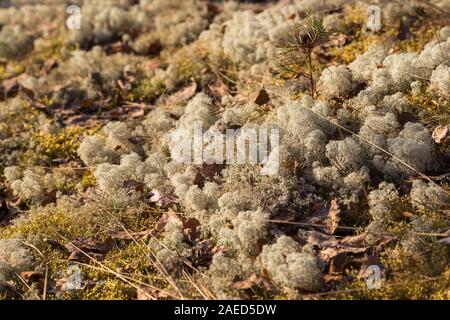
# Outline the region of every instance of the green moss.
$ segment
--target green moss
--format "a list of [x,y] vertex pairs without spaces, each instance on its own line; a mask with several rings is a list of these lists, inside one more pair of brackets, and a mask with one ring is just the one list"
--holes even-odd
[[94,226],[90,225],[91,217],[91,213],[87,210],[77,210],[72,206],[57,206],[52,204],[42,208],[34,208],[27,214],[13,224],[1,230],[0,237],[3,238],[16,237],[25,239],[32,238],[42,241],[45,239],[60,239],[61,235],[67,238],[86,237],[94,235]]
[[94,176],[90,170],[85,170],[87,171],[84,171],[81,182],[81,186],[83,190],[85,190],[96,185],[96,180]]
[[423,123],[429,123],[433,125],[450,125],[450,99],[439,98],[432,95],[424,90],[421,90],[419,93],[409,92],[406,97],[407,97],[409,103],[415,112],[415,113],[419,115],[420,119]]
[[165,92],[165,85],[161,82],[156,83],[150,79],[144,79],[137,83],[132,91],[128,96],[130,100],[135,101],[153,101]]
[[[106,255],[105,259],[101,262],[103,266],[99,268],[99,265],[95,263],[90,263],[94,268],[86,266],[82,268],[85,279],[93,282],[95,284],[90,288],[86,288],[78,293],[79,298],[84,299],[107,300],[122,299],[131,299],[136,297],[136,288],[142,283],[147,283],[157,288],[168,289],[168,283],[152,266],[145,244],[141,242],[137,243],[133,242],[127,245],[116,248]],[[116,272],[126,277],[126,281],[122,278],[113,272]]]
[[191,46],[193,45],[179,49],[169,56],[167,58],[167,62],[176,66],[178,74],[180,78],[180,82],[184,83],[188,83],[194,79],[198,83],[202,83],[202,74],[205,74],[206,68],[205,59],[207,55],[206,51],[197,46]]
[[40,153],[41,155],[50,159],[64,158],[68,158],[72,159],[76,156],[77,152],[80,142],[80,138],[84,133],[85,129],[78,127],[70,127],[60,130],[57,134],[39,132],[34,135],[31,142],[33,148],[35,152]]
[[[433,230],[442,230],[448,227],[449,219],[445,212],[439,212],[417,211],[412,208],[409,196],[404,196],[391,205],[391,209],[383,219],[383,226],[385,233],[394,236],[398,240],[380,254],[380,260],[386,272],[386,277],[382,284],[381,289],[368,289],[365,280],[358,277],[359,270],[349,271],[350,277],[336,288],[338,298],[347,299],[448,299],[450,291],[450,246],[437,242],[440,238],[430,233],[414,232],[410,219],[405,212],[412,213],[418,217],[425,217]],[[412,252],[403,246],[405,240],[417,241],[419,247]]]
[[[390,24],[384,21],[381,30],[377,32],[366,30],[367,16],[366,8],[360,3],[356,3],[345,7],[341,25],[338,31],[343,33],[351,37],[351,41],[342,47],[336,47],[331,49],[331,53],[338,62],[348,64],[355,60],[357,56],[363,54],[372,45],[384,45],[389,44],[394,51],[407,52],[420,52],[428,42],[432,40],[435,35],[435,31],[447,24],[441,19],[433,20],[435,25],[431,28],[429,21],[425,21],[425,18],[418,17],[408,28],[409,35],[406,39],[402,39],[401,35],[402,29],[399,21]],[[433,17],[428,18],[433,19]]]
[[132,298],[135,294],[135,289],[127,284],[121,280],[116,278],[109,278],[102,280],[91,289],[83,291],[79,293],[81,299],[90,300],[124,300]]
[[[450,298],[450,269],[448,265],[450,254],[449,249],[436,244],[430,255],[431,261],[426,263],[422,260],[416,258],[406,254],[397,248],[389,250],[385,253],[381,260],[386,272],[386,279],[383,281],[380,289],[368,289],[365,280],[357,277],[358,270],[352,272],[354,280],[338,289],[342,291],[335,297],[343,299],[442,299],[446,300]],[[436,269],[436,262],[440,268],[439,273],[429,267]],[[447,262],[447,266],[442,265]]]

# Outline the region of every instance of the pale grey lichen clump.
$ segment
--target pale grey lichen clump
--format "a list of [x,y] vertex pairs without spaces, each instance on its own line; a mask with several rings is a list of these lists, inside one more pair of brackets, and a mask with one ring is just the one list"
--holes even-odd
[[[434,144],[429,132],[424,126],[420,124],[406,123],[404,129],[399,133],[398,137],[388,140],[388,148],[389,152],[407,163],[415,169],[421,172],[431,171],[435,163],[435,159],[433,155],[434,148]],[[402,173],[408,173],[412,174],[411,169],[407,168],[403,165],[396,163],[395,159],[391,159],[384,165],[383,172],[389,176],[395,176]]]
[[[67,43],[79,43],[84,46],[91,44],[102,44],[129,38],[133,46],[140,53],[146,53],[151,45],[157,41],[167,46],[179,46],[184,45],[196,39],[200,32],[207,28],[209,24],[209,13],[206,3],[197,1],[141,1],[137,3],[133,1],[100,0],[102,1],[85,1],[83,7],[82,29],[68,33]],[[131,35],[141,33],[141,36],[131,40]]]
[[34,264],[33,256],[30,250],[23,243],[20,239],[0,239],[0,294],[3,294],[8,284],[20,274],[20,272],[33,270]]
[[352,73],[346,66],[340,65],[338,66],[332,66],[324,70],[318,82],[318,89],[322,94],[326,98],[339,97],[343,98],[350,94],[353,88],[354,84],[352,80]]
[[[307,293],[320,291],[324,286],[322,274],[326,268],[317,251],[294,236],[295,221],[307,221],[333,199],[344,217],[357,220],[361,219],[369,243],[386,234],[399,218],[398,206],[406,206],[412,213],[402,221],[408,229],[398,240],[399,245],[411,252],[421,247],[414,235],[419,232],[441,232],[429,213],[444,210],[450,205],[448,193],[421,175],[441,174],[444,165],[439,157],[442,145],[433,140],[430,126],[408,116],[416,111],[409,101],[412,95],[428,94],[440,104],[448,99],[450,36],[449,27],[440,30],[440,40],[432,40],[419,52],[393,52],[382,46],[372,46],[351,63],[328,66],[317,77],[315,99],[308,95],[301,81],[287,81],[280,87],[271,74],[274,42],[288,33],[291,24],[304,22],[303,12],[333,9],[346,1],[289,1],[255,10],[255,4],[228,2],[218,9],[204,1],[98,0],[83,1],[83,30],[64,33],[62,57],[45,72],[17,80],[29,96],[49,103],[47,112],[54,106],[80,107],[107,100],[107,106],[116,107],[108,98],[119,96],[120,101],[150,111],[129,121],[106,121],[103,127],[80,141],[74,166],[83,166],[83,195],[99,197],[118,212],[131,206],[131,219],[145,213],[145,219],[159,224],[167,218],[165,226],[145,239],[151,262],[160,264],[169,274],[178,276],[191,261],[195,247],[207,240],[210,261],[200,266],[206,286],[217,298],[238,298],[244,295],[233,285],[254,275],[277,286],[277,292]],[[0,154],[6,189],[24,205],[45,212],[62,208],[74,215],[78,213],[58,191],[65,178],[45,168],[17,166],[14,151],[27,141],[29,133],[11,119],[26,111],[26,101],[16,98],[0,104],[0,138],[11,154]],[[263,164],[214,163],[217,154],[208,153],[220,144],[212,138],[201,142],[207,157],[196,163],[188,162],[178,151],[183,138],[194,138],[194,125],[201,125],[201,134],[223,134],[228,129],[241,129],[236,134],[241,139],[243,129],[279,130],[280,145],[268,148],[267,160],[279,157],[279,168],[275,175],[262,175]],[[36,41],[28,23],[10,18],[13,13],[24,17],[31,12],[24,8],[0,10],[0,57],[10,58],[45,45]],[[13,273],[33,268],[30,251],[17,240],[3,239],[0,243],[0,286],[11,280]],[[392,21],[402,14],[415,16],[415,10],[402,5],[393,5],[386,19]],[[53,126],[30,114],[28,127],[50,132]],[[254,94],[266,85],[267,103],[259,103]],[[170,199],[170,209],[151,199],[155,194]],[[188,235],[186,221],[198,223],[198,230]],[[137,95],[143,84],[150,89],[144,91],[144,102]],[[212,83],[203,73],[219,73]],[[83,199],[83,210],[90,210],[91,200]],[[279,222],[287,216],[292,225],[287,227]],[[195,65],[193,57],[201,60],[199,71]],[[140,204],[156,211],[142,212]],[[174,62],[177,54],[181,54],[182,62]],[[48,8],[44,6],[37,11],[42,15]],[[290,93],[282,96],[273,93],[279,91]],[[159,49],[163,54],[153,60]],[[179,100],[176,94],[189,96]]]
[[438,66],[432,73],[430,79],[430,84],[428,88],[431,92],[435,92],[440,95],[448,98],[450,94],[449,92],[450,74],[450,67],[447,65],[443,63]]
[[428,184],[420,180],[415,180],[412,185],[411,198],[412,206],[420,210],[438,210],[443,209],[450,204],[450,198],[448,194],[443,189],[436,185],[429,183]]
[[[424,55],[433,55],[436,44],[430,44],[421,54],[388,54],[380,49],[371,49],[348,67],[343,65],[324,70],[319,81],[319,88],[322,98],[341,99],[354,95],[359,81],[367,82],[368,86],[344,103],[357,108],[352,112],[341,107],[337,110],[329,106],[329,102],[314,100],[307,96],[298,102],[273,99],[276,108],[268,113],[260,112],[255,104],[248,103],[220,109],[205,93],[196,94],[187,104],[178,120],[174,120],[165,110],[153,110],[142,123],[133,130],[123,124],[111,123],[97,136],[85,138],[78,152],[85,163],[96,167],[95,173],[100,189],[109,192],[126,187],[126,182],[131,180],[142,183],[150,189],[156,189],[173,194],[178,198],[187,216],[198,219],[202,226],[202,235],[213,238],[217,245],[226,250],[226,254],[214,257],[210,270],[211,277],[217,277],[218,270],[224,273],[221,279],[229,284],[233,275],[258,271],[259,267],[266,269],[274,282],[283,287],[314,292],[320,285],[320,269],[310,249],[303,249],[289,237],[281,236],[272,244],[267,244],[258,252],[259,242],[275,231],[267,221],[272,215],[286,207],[296,208],[309,205],[313,199],[327,199],[331,190],[341,204],[357,203],[374,177],[383,177],[386,182],[381,183],[378,190],[368,193],[371,221],[367,229],[371,235],[381,234],[392,217],[389,213],[400,196],[393,182],[409,175],[436,170],[439,166],[435,159],[435,144],[428,129],[418,123],[408,122],[402,125],[397,118],[400,113],[411,111],[404,94],[415,79],[409,75],[423,59]],[[252,127],[255,118],[263,127],[280,129],[280,171],[276,177],[261,177],[259,165],[227,165],[202,182],[198,181],[201,168],[197,165],[182,164],[170,158],[170,152],[179,143],[172,137],[193,136],[193,124],[201,124],[203,133],[229,126]],[[156,256],[171,270],[179,268],[180,257],[187,257],[179,225],[170,227],[164,239],[165,247],[153,241],[149,244]],[[438,205],[446,196],[437,190],[423,188],[415,181],[411,195],[412,206],[423,210],[419,203],[424,201]],[[351,124],[362,139],[355,136],[340,137],[336,122],[345,127]],[[293,175],[286,167],[301,159],[302,171],[300,176]],[[443,68],[441,58],[436,56],[433,66],[436,79]],[[146,136],[146,142],[137,147],[129,139],[138,134]],[[213,284],[221,294],[227,295],[226,284]],[[248,259],[257,259],[260,264],[246,267]],[[228,270],[232,264],[238,263],[237,270]]]
[[0,56],[6,58],[14,58],[27,52],[33,47],[32,39],[25,29],[19,25],[6,25],[0,32]]
[[0,32],[0,58],[17,59],[23,57],[35,47],[39,47],[39,42],[45,42],[49,40],[49,36],[52,32],[53,23],[63,23],[64,11],[63,0],[58,3],[53,3],[57,8],[52,8],[45,3],[31,3],[27,4],[19,3],[18,7],[12,6],[4,8],[0,8],[0,24],[2,28]]
[[275,282],[281,285],[294,289],[299,289],[309,291],[315,291],[320,285],[320,269],[317,264],[316,259],[313,254],[306,249],[299,246],[292,238],[285,236],[280,236],[274,244],[270,245],[264,246],[260,256],[262,266],[264,266],[271,275]]
[[441,88],[436,83],[444,79],[446,75],[443,71],[443,67],[437,67],[449,59],[448,55],[450,43],[448,40],[439,43],[433,42],[428,43],[422,52],[418,53],[398,53],[387,55],[385,49],[378,47],[372,47],[364,54],[360,56],[349,65],[355,81],[363,81],[370,84],[367,88],[359,92],[358,96],[354,99],[354,105],[357,107],[379,103],[386,95],[390,95],[399,92],[405,92],[411,88],[411,84],[418,79],[429,79],[435,71],[432,87]]

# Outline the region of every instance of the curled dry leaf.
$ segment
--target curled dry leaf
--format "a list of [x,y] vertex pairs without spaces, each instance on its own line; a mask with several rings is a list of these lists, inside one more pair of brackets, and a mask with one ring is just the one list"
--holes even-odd
[[384,271],[384,268],[379,258],[379,257],[372,255],[367,255],[364,257],[364,261],[362,265],[359,273],[359,277],[365,278],[371,275],[371,274],[368,270],[369,266],[373,266],[374,265],[379,267],[381,269],[380,270]]
[[329,265],[329,273],[332,274],[342,273],[347,265],[360,259],[363,258],[363,254],[368,251],[368,247],[363,247],[359,248],[353,247],[344,247],[342,248],[327,248],[321,251],[319,255],[321,259],[325,265]]
[[44,278],[44,274],[42,272],[36,271],[22,271],[24,272],[20,272],[20,277],[28,283],[37,282],[43,279]]
[[271,291],[269,290],[273,290],[273,287],[270,282],[265,279],[265,278],[258,276],[254,273],[249,277],[250,278],[240,281],[238,281],[233,284],[233,288],[239,290],[243,290],[250,289],[255,286],[262,287],[266,290]]
[[147,286],[141,285],[137,290],[137,300],[157,300],[166,299],[170,297],[165,293],[161,291]]
[[195,267],[198,266],[207,266],[211,263],[213,256],[215,253],[215,249],[211,240],[205,240],[198,242],[196,245],[192,247],[192,250],[190,260]]
[[447,137],[448,133],[449,130],[447,126],[438,125],[434,130],[432,134],[432,137],[435,142],[439,144],[440,143]]
[[265,89],[261,89],[258,94],[254,101],[257,105],[261,106],[268,103],[270,100],[270,98],[266,90]]
[[98,260],[102,260],[109,251],[113,248],[114,244],[114,240],[106,241],[101,241],[93,239],[79,238],[80,239],[75,239],[65,245],[65,246],[70,253],[70,255],[68,259],[69,261],[88,262],[92,259]]
[[170,210],[166,212],[165,212],[161,218],[160,218],[155,227],[155,229],[159,232],[164,232],[167,224],[171,222],[175,222],[181,225],[183,224],[183,222],[179,215],[175,212],[171,210]]
[[326,220],[328,228],[328,232],[331,234],[335,234],[334,233],[338,227],[340,219],[340,211],[339,206],[336,199],[334,199],[330,201],[327,218]]
[[169,207],[176,202],[176,199],[170,195],[159,191],[155,189],[151,191],[152,195],[150,199],[150,202],[154,203],[158,206],[162,208],[167,208]]
[[194,81],[192,84],[184,88],[172,95],[167,98],[165,102],[168,105],[176,105],[182,102],[188,101],[191,98],[195,95],[197,89],[197,85]]

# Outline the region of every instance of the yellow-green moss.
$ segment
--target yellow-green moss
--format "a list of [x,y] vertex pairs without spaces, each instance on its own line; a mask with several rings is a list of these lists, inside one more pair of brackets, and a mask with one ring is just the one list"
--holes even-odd
[[95,133],[99,128],[91,128],[87,129],[82,127],[74,126],[58,129],[56,133],[50,133],[41,131],[37,131],[32,134],[29,144],[29,149],[24,154],[23,158],[25,164],[32,165],[38,163],[47,163],[57,159],[64,159],[65,161],[72,160],[77,158],[77,151],[83,137]]
[[156,83],[150,79],[144,79],[139,82],[128,96],[129,99],[133,101],[138,101],[145,100],[143,101],[154,100],[165,92],[165,85],[161,82]]
[[[141,242],[137,243],[133,242],[123,247],[113,249],[110,253],[108,253],[102,263],[105,268],[97,268],[83,267],[84,275],[87,279],[96,279],[94,287],[81,291],[80,295],[82,299],[128,299],[135,298],[136,294],[136,287],[141,283],[148,283],[157,288],[167,289],[168,285],[167,281],[162,278],[153,267],[148,254],[148,250],[145,243]],[[116,275],[106,269],[125,275],[128,279],[128,283]],[[98,267],[96,263],[91,263],[92,266]]]
[[84,171],[81,182],[81,186],[83,190],[85,190],[96,185],[96,180],[94,176],[90,170],[85,170],[87,171]]
[[[388,250],[381,259],[383,265],[386,271],[386,279],[383,281],[380,289],[368,289],[365,279],[358,278],[358,269],[353,272],[354,281],[339,288],[342,292],[334,296],[329,296],[343,299],[443,299],[448,300],[450,297],[450,269],[448,266],[442,268],[441,272],[436,274],[430,273],[428,269],[435,261],[430,261],[425,268],[422,262],[417,262],[413,257],[403,254],[400,249]],[[446,249],[441,246],[433,255],[447,255],[447,259],[440,259],[448,262],[448,256],[449,252],[442,252]]]
[[40,132],[34,135],[32,139],[32,144],[34,145],[36,153],[37,151],[48,157],[52,159],[61,158],[72,158],[76,156],[76,153],[80,143],[80,137],[83,133],[84,129],[77,127],[69,127],[61,130],[57,134],[46,133]]

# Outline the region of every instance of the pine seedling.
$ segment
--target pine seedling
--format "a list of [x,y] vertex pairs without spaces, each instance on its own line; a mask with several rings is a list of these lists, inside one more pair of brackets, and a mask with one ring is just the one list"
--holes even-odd
[[274,44],[275,46],[275,53],[274,57],[276,66],[280,72],[291,74],[294,78],[303,77],[307,78],[310,83],[310,93],[313,99],[315,95],[315,85],[313,63],[313,52],[315,48],[329,41],[331,33],[328,29],[329,21],[327,23],[324,18],[319,18],[313,15],[307,14],[304,25],[295,22],[289,29],[286,35],[277,39]]

